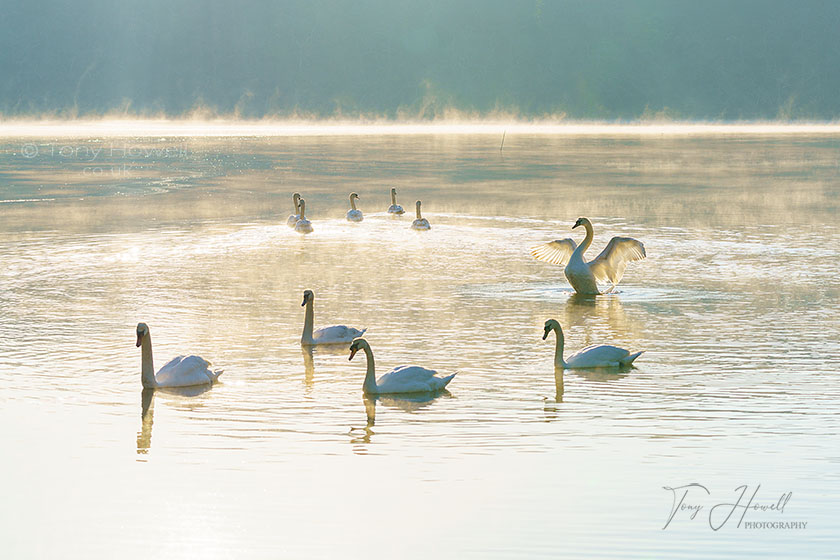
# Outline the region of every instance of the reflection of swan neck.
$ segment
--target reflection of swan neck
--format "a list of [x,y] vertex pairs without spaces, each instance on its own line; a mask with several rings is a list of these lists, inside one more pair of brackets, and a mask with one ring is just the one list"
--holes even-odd
[[562,402],[564,393],[564,369],[561,367],[555,367],[555,388],[556,386],[555,402],[559,403]]
[[154,373],[152,346],[150,332],[148,332],[142,337],[141,348],[142,361],[141,372],[141,377],[143,388],[153,388],[157,386]]
[[392,205],[396,205],[396,192],[395,188],[392,188],[391,191],[391,199]]
[[373,354],[368,343],[363,346],[367,362],[367,369],[365,379],[363,385],[363,392],[367,394],[377,394],[377,386],[375,376],[375,366]]
[[314,312],[314,295],[308,299],[305,308],[305,321],[301,341],[305,343],[312,342],[313,338]]
[[421,201],[417,201],[416,206],[416,217],[418,220],[421,219]]
[[565,363],[563,358],[564,346],[564,335],[561,326],[554,326],[553,329],[555,331],[556,337],[555,355],[554,364],[556,368],[564,368],[566,364]]
[[301,198],[299,201],[299,216],[302,221],[305,217],[304,213],[305,211],[305,203],[304,199]]
[[301,198],[299,193],[294,193],[293,198],[293,209],[295,214],[299,213],[298,212],[299,204],[300,197]]
[[350,200],[351,208],[353,211],[357,210],[356,207],[355,202],[355,198],[359,195],[357,195],[354,193],[353,192],[350,196]]

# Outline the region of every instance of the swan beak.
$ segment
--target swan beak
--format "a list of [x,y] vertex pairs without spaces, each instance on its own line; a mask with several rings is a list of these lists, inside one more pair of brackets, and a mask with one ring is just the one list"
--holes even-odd
[[302,303],[301,305],[302,307],[306,305],[306,298],[304,298]]
[[351,349],[351,351],[348,361],[351,361],[355,355],[357,353],[358,349]]
[[142,342],[142,337],[139,335],[138,335],[136,343],[136,347],[140,347]]
[[548,336],[549,332],[550,331],[546,330],[543,335],[542,338],[542,340],[546,340],[547,336]]
[[580,226],[580,223],[576,223],[571,229],[575,229],[575,228]]

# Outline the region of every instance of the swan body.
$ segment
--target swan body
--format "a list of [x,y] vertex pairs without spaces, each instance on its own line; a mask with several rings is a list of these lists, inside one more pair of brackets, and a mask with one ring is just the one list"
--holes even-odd
[[416,203],[416,219],[412,222],[411,228],[415,230],[430,230],[431,228],[429,223],[427,219],[421,217],[421,201],[418,200]]
[[625,349],[610,345],[591,345],[573,354],[567,359],[563,359],[564,343],[564,335],[560,325],[555,319],[550,319],[545,322],[543,341],[547,338],[550,332],[554,330],[556,334],[555,363],[556,368],[575,369],[612,368],[630,367],[635,359],[644,352],[631,353]]
[[295,225],[295,230],[297,233],[304,234],[312,233],[313,229],[311,223],[305,216],[305,203],[304,199],[300,198],[299,201],[299,218]]
[[359,350],[363,350],[367,360],[367,369],[363,387],[364,394],[375,395],[409,393],[430,393],[443,390],[456,374],[444,377],[437,377],[436,371],[418,366],[399,366],[391,370],[377,379],[375,377],[375,365],[372,351],[365,338],[356,338],[350,346],[351,353],[349,359],[351,361]]
[[346,215],[347,220],[353,222],[359,222],[363,221],[363,215],[361,211],[356,208],[355,201],[360,196],[354,192],[350,194],[350,200],[351,210],[348,211]]
[[404,209],[400,205],[396,204],[396,188],[391,188],[391,205],[386,212],[394,216],[399,216],[405,213]]
[[367,329],[360,330],[342,325],[329,326],[315,330],[313,330],[314,316],[314,293],[310,290],[304,290],[302,307],[306,306],[304,326],[301,341],[302,345],[334,344],[351,342],[356,338],[361,336],[365,333]]
[[141,380],[144,388],[179,387],[206,385],[214,383],[223,372],[222,370],[210,370],[210,362],[198,356],[178,356],[167,363],[155,374],[153,364],[152,348],[149,327],[144,323],[138,323],[137,328],[137,347],[141,347],[142,359]]
[[289,216],[287,220],[287,226],[294,228],[297,222],[300,218],[299,207],[299,200],[301,197],[299,193],[293,193],[293,209],[295,213]]
[[616,288],[622,277],[628,263],[644,259],[646,255],[644,245],[636,239],[624,237],[613,237],[603,251],[593,260],[588,262],[584,260],[584,254],[591,244],[594,234],[590,220],[582,217],[578,219],[572,229],[582,225],[586,230],[586,235],[580,247],[570,238],[553,241],[531,249],[531,255],[536,259],[554,264],[565,265],[564,274],[577,293],[593,295],[601,294],[597,282],[610,283],[611,287],[604,293],[608,293]]

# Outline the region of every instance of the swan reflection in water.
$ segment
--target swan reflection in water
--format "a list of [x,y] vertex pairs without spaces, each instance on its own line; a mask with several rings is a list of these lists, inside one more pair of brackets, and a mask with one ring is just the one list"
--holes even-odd
[[561,367],[554,367],[555,387],[555,395],[553,400],[549,397],[544,397],[544,412],[545,410],[547,420],[556,419],[559,408],[557,405],[562,404],[565,389],[564,384],[564,369]]
[[147,455],[151,447],[154,409],[154,398],[156,393],[179,398],[173,400],[180,401],[180,397],[195,397],[211,389],[211,385],[204,385],[202,386],[193,386],[174,388],[146,388],[141,391],[141,429],[137,434],[136,445],[137,443],[137,455]]
[[413,394],[409,393],[397,395],[362,395],[366,413],[366,427],[350,427],[351,444],[368,444],[375,433],[372,429],[375,423],[377,402],[388,408],[398,409],[408,413],[414,413],[429,406],[440,397],[451,397],[449,390],[444,389],[433,393],[419,393]]
[[309,389],[314,388],[315,366],[314,358],[317,354],[342,355],[346,353],[347,345],[343,344],[335,344],[331,345],[323,345],[319,346],[301,345],[301,351],[304,367],[304,384]]

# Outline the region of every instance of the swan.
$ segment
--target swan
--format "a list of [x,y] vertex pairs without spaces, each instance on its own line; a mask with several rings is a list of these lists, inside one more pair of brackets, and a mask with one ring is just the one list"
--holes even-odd
[[341,325],[330,326],[318,329],[313,334],[314,312],[314,293],[310,290],[305,290],[303,294],[303,301],[301,307],[306,306],[304,326],[301,339],[301,345],[308,345],[344,343],[350,342],[366,332],[366,328],[361,330]]
[[566,361],[563,357],[564,347],[564,336],[560,323],[553,319],[545,321],[543,340],[547,338],[552,329],[556,334],[556,343],[554,364],[556,368],[574,369],[630,367],[632,363],[643,351],[631,354],[627,350],[610,345],[591,345],[571,355]]
[[415,230],[430,230],[431,228],[429,223],[427,219],[421,217],[421,201],[418,200],[416,203],[416,219],[412,222],[411,228]]
[[404,209],[400,205],[396,204],[396,189],[392,187],[390,192],[391,198],[391,206],[388,208],[387,213],[397,216],[401,215],[405,213]]
[[356,208],[355,201],[360,196],[354,192],[350,194],[350,200],[351,210],[347,211],[346,217],[348,221],[357,222],[363,221],[363,215],[361,211]]
[[586,217],[581,217],[576,222],[572,229],[582,225],[586,230],[586,235],[581,245],[577,246],[574,240],[567,238],[550,242],[533,248],[530,253],[535,259],[559,265],[567,264],[564,271],[566,277],[577,293],[593,295],[601,294],[596,282],[610,282],[612,286],[606,293],[613,291],[621,279],[628,262],[637,261],[646,258],[645,246],[636,239],[624,237],[613,237],[603,251],[593,260],[588,262],[584,261],[584,254],[591,244],[594,234],[591,222]]
[[299,218],[295,225],[295,231],[301,234],[307,234],[312,232],[313,230],[311,223],[305,216],[305,202],[303,198],[299,198]]
[[138,323],[136,330],[137,336],[136,346],[141,348],[142,358],[141,377],[143,388],[182,387],[213,384],[223,372],[222,370],[209,370],[211,363],[198,356],[178,356],[167,363],[155,375],[153,364],[152,348],[149,327],[144,323]]
[[436,377],[436,371],[416,366],[398,366],[382,376],[377,380],[375,376],[375,365],[372,351],[367,341],[363,338],[356,338],[350,346],[350,361],[359,350],[363,350],[367,360],[367,369],[362,391],[367,395],[376,395],[406,393],[428,393],[442,390],[454,378],[456,374],[445,377]]
[[297,192],[293,194],[293,207],[295,213],[289,216],[287,220],[287,226],[294,228],[297,222],[300,218],[299,209],[299,200],[302,196]]

